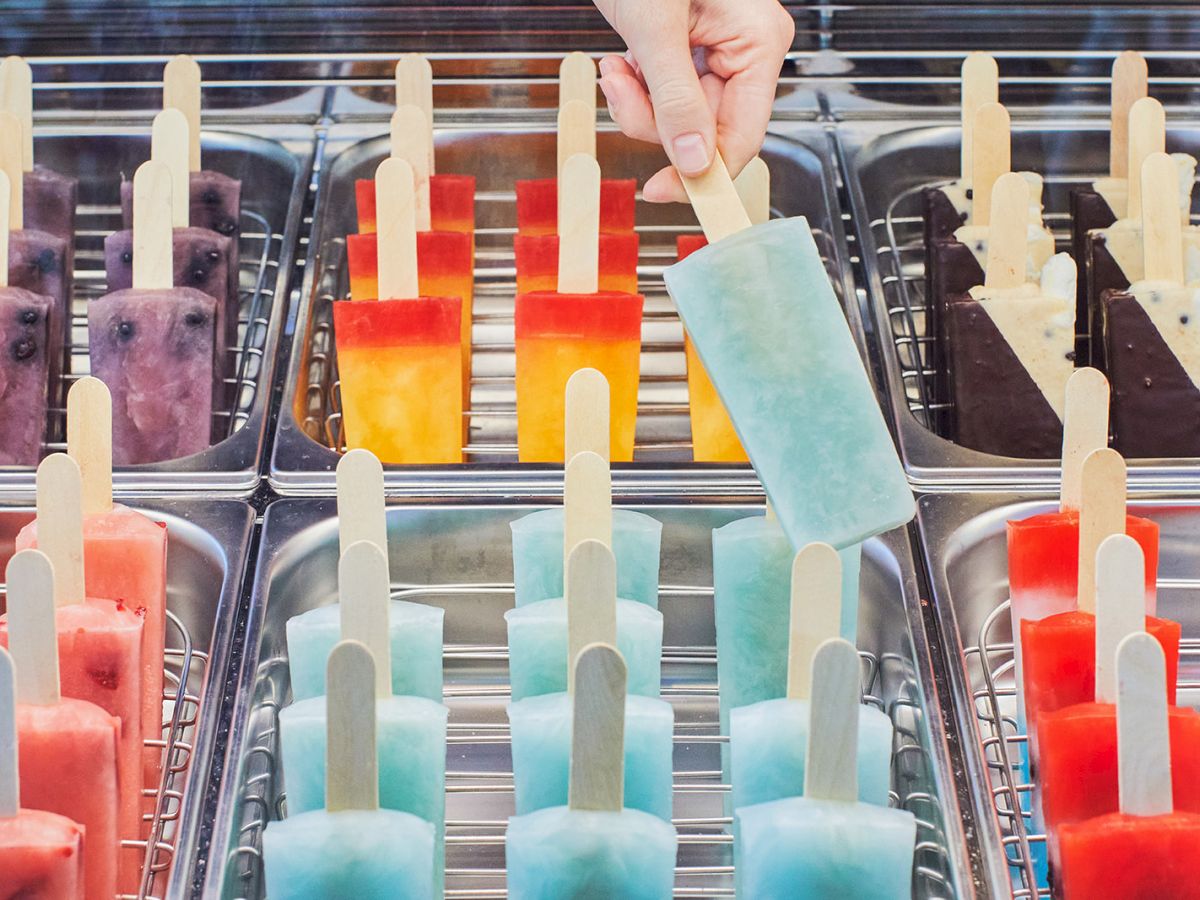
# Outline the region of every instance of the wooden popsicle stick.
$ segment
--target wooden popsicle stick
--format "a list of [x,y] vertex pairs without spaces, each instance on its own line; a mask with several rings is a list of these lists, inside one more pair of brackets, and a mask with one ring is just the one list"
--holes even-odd
[[574,810],[619,811],[623,808],[624,723],[627,672],[624,659],[613,646],[602,644],[593,644],[585,648],[574,661],[576,687],[572,697],[572,736],[569,775],[568,807]]
[[18,815],[20,808],[19,767],[16,722],[16,690],[13,661],[7,650],[0,647],[0,819],[13,818]]
[[579,653],[588,645],[600,643],[616,646],[617,639],[616,600],[616,565],[612,550],[601,541],[589,538],[576,545],[567,559],[564,577],[568,632],[568,692],[574,691],[575,661]]
[[1129,156],[1127,165],[1128,195],[1126,218],[1140,219],[1142,215],[1142,182],[1137,173],[1142,173],[1145,159],[1153,153],[1165,152],[1165,112],[1160,102],[1150,97],[1144,97],[1133,104],[1129,110],[1127,139]]
[[364,540],[353,544],[340,556],[338,569],[341,636],[343,640],[357,640],[369,650],[374,660],[375,687],[378,698],[392,695],[389,621],[390,585],[387,556],[373,541]]
[[59,661],[55,615],[55,570],[46,555],[37,550],[24,550],[13,556],[6,569],[9,649],[17,674],[17,699],[19,703],[42,706],[56,705],[60,699]]
[[1099,545],[1111,535],[1125,533],[1126,511],[1126,466],[1122,457],[1115,450],[1104,448],[1091,452],[1083,462],[1079,534],[1078,607],[1081,611],[1095,614],[1096,608],[1096,558]]
[[735,188],[752,224],[760,224],[770,219],[770,172],[766,163],[761,157],[757,156],[749,161],[734,181]]
[[977,111],[973,135],[973,169],[971,182],[972,194],[971,224],[979,226],[990,224],[991,203],[994,184],[1000,176],[1011,171],[1011,146],[1010,119],[1007,111],[1000,103],[988,103],[981,106]]
[[582,452],[590,451],[600,456],[606,461],[610,459],[610,389],[608,381],[602,373],[592,368],[582,368],[573,373],[567,381],[565,399],[565,432],[564,436],[565,458],[569,461]]
[[764,499],[764,517],[767,522],[777,522],[777,514],[775,509],[769,498]]
[[1160,643],[1148,633],[1127,635],[1117,650],[1118,689],[1117,714],[1119,804],[1121,813],[1139,816],[1167,815],[1173,811],[1169,725],[1165,679],[1165,657]]
[[189,169],[193,172],[201,171],[201,71],[198,63],[190,55],[182,54],[174,57],[165,65],[163,76],[163,108],[175,108],[184,113],[188,123],[189,145]]
[[430,186],[430,177],[432,173],[431,133],[428,119],[418,106],[407,105],[398,108],[391,117],[391,157],[405,160],[412,169],[414,177],[414,199],[417,231],[429,231],[431,227]]
[[787,678],[787,698],[797,700],[808,700],[812,694],[813,659],[818,648],[826,641],[840,636],[842,564],[836,550],[829,543],[809,543],[792,560]]
[[34,165],[33,142],[33,123],[32,119],[33,107],[32,72],[27,60],[20,56],[7,56],[0,64],[0,109],[13,115],[21,123],[23,138],[22,166],[25,172],[32,171]]
[[1143,552],[1135,539],[1125,534],[1113,534],[1100,543],[1096,559],[1096,595],[1095,700],[1099,703],[1115,703],[1117,699],[1117,648],[1126,636],[1145,630],[1145,564]]
[[159,111],[152,124],[151,159],[166,164],[171,175],[172,225],[176,228],[185,228],[189,226],[190,203],[176,200],[189,197],[189,144],[188,123],[185,115],[175,107]]
[[1108,446],[1110,387],[1105,375],[1095,368],[1085,367],[1075,371],[1068,380],[1066,390],[1062,460],[1060,511],[1078,510],[1081,503],[1083,460],[1093,451]]
[[8,208],[8,229],[13,230],[23,230],[23,130],[18,120],[8,112],[0,112],[0,168],[8,177],[10,185]]
[[377,299],[411,299],[419,297],[418,263],[413,169],[404,159],[388,158],[377,167],[375,183],[377,216],[378,276]]
[[597,292],[599,279],[599,239],[600,169],[595,159],[585,154],[574,154],[563,168],[559,184],[560,195],[571,200],[560,207],[559,226],[558,292],[566,294],[591,294]]
[[349,547],[361,541],[370,541],[382,550],[386,560],[388,545],[383,469],[379,459],[367,449],[353,449],[343,455],[336,468],[336,489],[339,526],[339,554],[345,554]]
[[74,383],[68,392],[67,403],[67,453],[80,467],[82,483],[82,507],[84,515],[105,513],[112,509],[112,402],[110,390],[103,381],[91,376],[84,376]]
[[1147,281],[1164,281],[1182,285],[1184,280],[1184,262],[1181,221],[1178,198],[1178,174],[1175,162],[1166,153],[1154,153],[1147,157],[1141,170],[1144,273]]
[[1134,103],[1147,95],[1148,77],[1146,59],[1137,51],[1124,51],[1116,56],[1112,65],[1110,153],[1110,176],[1114,178],[1126,178],[1129,170],[1129,112]]
[[564,57],[559,68],[559,109],[565,107],[568,103],[578,101],[590,106],[594,110],[596,106],[596,87],[597,75],[596,64],[589,55],[579,51],[572,51]]
[[709,243],[714,243],[736,232],[750,228],[752,224],[719,151],[714,154],[713,163],[705,173],[696,177],[680,175],[694,212]]
[[343,640],[331,651],[327,665],[326,686],[326,810],[330,812],[349,810],[374,810],[379,808],[376,718],[375,666],[371,652],[358,641]]
[[54,570],[55,605],[59,607],[83,602],[85,597],[83,537],[82,489],[80,468],[74,460],[62,453],[55,453],[44,458],[38,467],[36,476],[37,492],[36,500],[39,550],[49,558]]
[[[578,101],[571,101],[559,110],[557,121],[557,173],[560,180],[567,162],[574,155],[581,154],[595,159],[597,155],[596,142],[595,109]],[[562,213],[562,201],[572,195],[559,191],[559,212]]]
[[1022,286],[1026,279],[1026,264],[1030,194],[1028,182],[1020,174],[1008,172],[998,177],[992,189],[988,234],[988,250],[985,272],[985,286],[990,289],[1009,289]]
[[432,139],[432,129],[434,118],[432,67],[428,59],[420,54],[411,53],[402,55],[397,62],[395,68],[396,104],[397,109],[407,106],[416,106],[422,111],[427,126],[426,139],[427,171],[432,175],[435,170],[435,157]]
[[983,52],[972,52],[965,57],[961,70],[962,87],[961,110],[962,141],[961,148],[961,180],[969,186],[974,173],[973,160],[975,117],[980,107],[986,104],[998,102],[998,67],[993,57]]
[[812,691],[805,767],[804,796],[809,798],[854,803],[858,798],[856,763],[858,740],[858,708],[861,697],[860,668],[858,655],[853,645],[841,638],[834,638],[822,643],[812,658]]
[[7,287],[9,283],[9,220],[11,184],[6,172],[0,169],[0,287]]
[[134,177],[133,218],[133,288],[140,290],[170,290],[173,286],[173,256],[172,225],[173,217],[172,174],[164,163],[151,160],[139,165]]
[[593,452],[585,451],[573,457],[566,466],[564,477],[564,572],[572,551],[581,541],[594,539],[611,548],[612,538],[611,474],[607,460]]

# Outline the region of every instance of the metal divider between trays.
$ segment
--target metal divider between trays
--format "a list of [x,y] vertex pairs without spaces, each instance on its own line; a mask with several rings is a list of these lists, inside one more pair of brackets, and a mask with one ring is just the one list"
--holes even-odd
[[[911,811],[917,820],[917,841],[914,851],[913,896],[922,900],[950,900],[954,895],[946,840],[938,823],[937,798],[924,788],[930,779],[931,764],[920,737],[922,706],[911,662],[898,654],[861,652],[865,702],[885,711],[894,725],[890,805]],[[239,826],[229,860],[243,889],[238,900],[262,897],[261,833],[269,820],[284,816],[287,796],[277,788],[280,762],[278,716],[288,697],[286,659],[272,658],[260,666],[258,683],[270,682],[270,695],[259,700],[253,742],[245,755],[241,802],[252,812]],[[447,818],[447,858],[456,847],[483,851],[504,846],[505,818],[458,820]],[[734,896],[733,887],[690,882],[712,876],[732,878],[733,865],[709,866],[684,865],[676,868],[675,900]],[[681,849],[702,845],[732,845],[731,817],[674,818]],[[447,770],[447,794],[480,793],[512,795],[511,764],[507,772]],[[448,753],[452,756],[456,745],[507,745],[510,741],[508,724],[451,719],[448,729]],[[392,599],[416,601],[435,595],[512,594],[512,584],[469,583],[454,585],[408,585],[392,590]],[[726,795],[730,789],[718,770],[675,770],[672,793]],[[690,722],[676,717],[674,745],[727,744],[715,722]],[[508,662],[507,646],[446,644],[444,661]],[[715,665],[715,647],[669,646],[663,648],[663,664]],[[484,686],[445,687],[446,700],[498,699],[510,695],[507,683]],[[662,699],[678,702],[693,698],[716,698],[716,683],[663,686]],[[503,879],[504,868],[448,866],[446,878]],[[446,888],[446,898],[506,898],[505,887]],[[660,595],[712,599],[712,588],[663,585]]]

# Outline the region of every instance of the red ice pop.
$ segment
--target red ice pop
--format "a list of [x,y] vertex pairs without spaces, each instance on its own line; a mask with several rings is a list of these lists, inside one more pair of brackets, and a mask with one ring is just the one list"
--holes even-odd
[[[1200,896],[1200,881],[1195,876],[1195,864],[1200,857],[1200,814],[1184,809],[1173,787],[1184,779],[1172,769],[1183,760],[1173,753],[1174,729],[1169,723],[1167,696],[1163,690],[1166,669],[1160,645],[1146,634],[1131,634],[1122,641],[1117,654],[1117,689],[1116,708],[1119,811],[1059,827],[1058,837],[1062,863],[1057,874],[1063,900],[1094,900],[1109,897],[1125,900],[1197,900]],[[1200,749],[1193,745],[1189,750],[1193,763]]]
[[[57,814],[77,823],[84,831],[84,896],[89,900],[111,900],[118,891],[119,841],[126,836],[121,829],[119,786],[120,759],[118,745],[121,721],[95,704],[69,696],[65,683],[60,692],[59,659],[62,654],[62,621],[54,609],[55,579],[51,562],[37,550],[15,554],[6,570],[8,614],[13,640],[9,649],[17,676],[16,724],[21,802],[28,808]],[[34,893],[35,897],[55,898],[66,895]],[[28,896],[19,892],[3,896]],[[121,881],[122,892],[130,888]],[[1,884],[6,870],[0,870]]]

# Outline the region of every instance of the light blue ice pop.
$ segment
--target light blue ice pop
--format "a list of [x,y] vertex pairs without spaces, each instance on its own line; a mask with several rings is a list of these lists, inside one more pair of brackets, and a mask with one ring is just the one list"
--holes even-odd
[[[360,638],[380,664],[373,666],[376,692],[374,732],[377,736],[378,796],[383,807],[413,814],[431,823],[436,829],[436,878],[440,893],[444,839],[446,733],[448,710],[442,704],[420,697],[392,695],[388,635],[385,627],[387,582],[386,561],[371,541],[359,541],[348,549],[339,563],[340,588],[345,592],[343,633]],[[280,712],[280,737],[288,810],[291,815],[325,807],[325,749],[328,715],[327,697],[321,696],[298,701]]]
[[[343,603],[348,602],[340,568],[348,558],[351,568],[364,565],[383,571],[384,591],[371,597],[351,596],[349,602],[385,603],[383,628],[390,636],[390,659],[392,694],[424,697],[440,703],[442,696],[443,674],[442,660],[444,611],[435,607],[402,601],[389,601],[390,585],[388,571],[386,514],[381,463],[371,452],[355,448],[344,455],[337,466],[337,492],[339,536],[339,594],[343,602],[313,609],[290,619],[286,624],[290,678],[293,696],[297,701],[325,694],[325,670],[329,652],[343,636]],[[358,548],[350,555],[351,548],[363,541],[378,548],[379,558],[371,558],[366,550]],[[344,635],[362,640],[362,635]]]
[[854,647],[838,637],[824,642],[813,657],[812,709],[817,726],[809,730],[804,795],[738,808],[735,814],[735,876],[738,897],[750,900],[792,900],[799,897],[838,898],[842,900],[910,900],[916,821],[910,812],[858,802],[856,766],[849,763],[858,744],[858,709],[860,694],[860,663]]
[[508,630],[510,680],[514,702],[535,696],[568,691],[570,647],[581,648],[586,643],[571,632],[569,611],[577,602],[602,603],[605,616],[615,620],[612,625],[617,645],[627,662],[629,693],[656,698],[660,693],[663,622],[662,614],[648,605],[620,599],[615,600],[615,562],[611,551],[600,540],[583,540],[572,552],[567,568],[568,592],[565,598],[540,601],[505,612]]
[[851,333],[805,218],[777,219],[751,227],[720,157],[703,177],[683,180],[710,244],[665,270],[664,278],[699,355],[731,417],[736,430],[794,548],[819,539],[842,549],[910,521],[916,512],[913,496]]
[[[839,555],[829,544],[813,543],[794,555],[789,571],[789,615],[776,625],[787,637],[784,652],[784,697],[733,708],[730,714],[730,747],[733,808],[802,795],[811,711],[813,656],[824,641],[840,635],[843,580]],[[860,800],[884,806],[888,804],[893,734],[891,719],[875,707],[858,706],[857,778]]]
[[674,883],[676,836],[671,824],[644,811],[622,808],[623,727],[625,670],[619,653],[610,646],[599,644],[586,648],[578,657],[575,672],[575,696],[568,805],[548,808],[510,818],[506,836],[507,887],[510,900],[563,900],[567,898],[620,898],[624,900],[671,900]]
[[326,725],[328,736],[321,750],[327,750],[325,807],[268,823],[262,839],[267,895],[271,900],[327,900],[332,897],[353,897],[357,900],[427,900],[435,895],[433,825],[415,815],[379,808],[376,758],[371,749],[376,745],[374,699],[375,674],[370,651],[354,640],[340,643],[330,655],[328,679],[331,714]]

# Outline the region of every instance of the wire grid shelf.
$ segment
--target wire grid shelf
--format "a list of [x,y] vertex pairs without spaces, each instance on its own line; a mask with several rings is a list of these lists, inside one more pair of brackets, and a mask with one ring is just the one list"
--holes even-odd
[[[467,442],[463,449],[466,463],[517,463],[514,322],[515,283],[514,228],[485,228],[477,230],[476,274],[473,319],[471,402],[464,414],[469,427]],[[682,323],[664,285],[662,271],[676,260],[676,236],[699,231],[698,227],[662,226],[638,226],[640,242],[638,273],[639,290],[645,298],[643,318],[634,460],[638,462],[692,462],[692,447]],[[308,437],[338,452],[346,451],[341,425],[341,403],[333,325],[333,301],[347,296],[349,283],[344,239],[336,238],[324,242],[319,255],[306,364],[300,374],[298,419]],[[835,240],[829,232],[814,228],[813,236],[828,268]],[[476,204],[515,204],[514,192],[477,193]],[[480,214],[480,220],[495,221],[499,213]]]
[[[1005,639],[1009,629],[1009,602],[1005,601],[986,617],[980,628],[977,646],[964,650],[974,690],[972,696],[980,731],[982,751],[991,787],[992,804],[1001,832],[1001,840],[1012,881],[1012,896],[1017,900],[1050,897],[1051,892],[1038,861],[1046,858],[1046,835],[1038,831],[1031,816],[1033,787],[1023,771],[1020,760],[1025,756],[1028,738],[1018,727],[1016,716],[1016,694],[1014,682],[1014,651],[1011,639]],[[1185,639],[1180,642],[1181,676],[1184,659],[1200,659],[1200,639]],[[1200,682],[1186,681],[1181,677],[1177,685],[1180,691],[1200,688]]]
[[[277,280],[283,235],[272,231],[265,216],[243,207],[240,232],[238,341],[227,350],[224,402],[214,408],[213,435],[222,441],[245,426],[254,404],[264,366],[264,350],[270,323],[269,318]],[[64,352],[67,359],[61,388],[53,392],[47,427],[46,452],[65,451],[66,393],[73,382],[90,373],[87,303],[107,293],[103,241],[109,234],[122,228],[120,208],[116,205],[80,205],[77,211],[77,223],[70,340]]]
[[[514,807],[509,727],[502,711],[509,699],[506,645],[447,644],[443,654],[448,676],[444,694],[450,713],[448,732],[446,863],[447,900],[500,900],[506,896],[503,848],[507,819]],[[718,726],[715,646],[663,647],[663,696],[675,709],[674,823],[679,838],[674,900],[734,897],[731,818],[724,814],[724,801],[730,789],[721,774],[721,745],[728,743]],[[894,725],[890,805],[912,811],[917,821],[912,897],[922,900],[950,900],[955,896],[941,810],[933,785],[932,766],[922,738],[926,731],[915,672],[908,658],[891,653],[880,656],[860,651],[865,701],[888,713]],[[242,764],[241,804],[244,810],[230,858],[234,896],[241,900],[264,898],[261,833],[269,821],[285,815],[286,799],[279,772],[279,712],[290,700],[287,660],[278,656],[265,661],[258,670],[258,697],[250,725],[255,737]],[[511,583],[393,587],[392,598],[418,602],[495,595],[513,597]],[[663,586],[659,594],[712,603],[712,588]],[[470,800],[472,813],[482,798],[489,816],[455,817]],[[484,708],[501,711],[489,718]],[[456,671],[473,675],[455,677]]]

